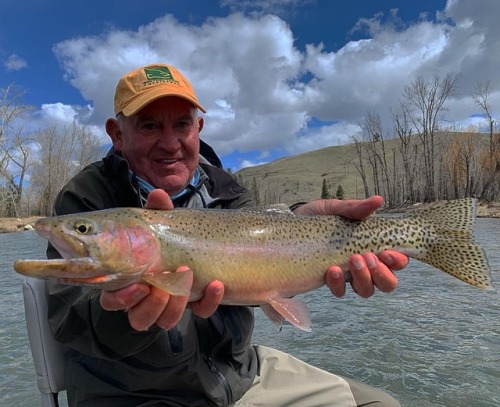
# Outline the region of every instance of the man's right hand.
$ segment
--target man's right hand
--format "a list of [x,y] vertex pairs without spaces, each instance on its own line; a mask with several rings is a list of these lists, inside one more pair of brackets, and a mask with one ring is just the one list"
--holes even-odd
[[[180,320],[188,303],[189,296],[173,296],[161,289],[144,283],[137,283],[115,291],[102,291],[100,299],[100,303],[104,310],[121,310],[128,311],[129,322],[133,328],[139,331],[145,331],[155,324],[167,330],[173,328]],[[194,314],[206,319],[215,312],[224,295],[224,284],[219,281],[213,281],[206,287],[204,296],[198,301],[189,304]],[[173,205],[168,195],[165,191],[157,189],[150,193],[145,207],[149,209],[168,210],[173,209]],[[180,267],[176,272],[186,271],[189,267]]]

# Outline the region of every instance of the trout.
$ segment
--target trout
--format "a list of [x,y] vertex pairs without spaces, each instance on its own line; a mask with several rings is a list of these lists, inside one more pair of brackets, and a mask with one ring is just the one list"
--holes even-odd
[[[50,241],[64,259],[46,260],[17,260],[14,265],[15,271],[26,276],[112,290],[140,281],[159,287],[173,295],[189,295],[190,302],[200,299],[208,283],[215,280],[223,281],[225,289],[222,304],[260,306],[273,322],[279,323],[285,320],[303,330],[310,331],[310,317],[306,306],[293,296],[324,286],[326,269],[332,265],[340,266],[348,275],[348,260],[352,254],[371,252],[377,254],[387,249],[395,250],[434,267],[476,287],[487,288],[492,287],[490,268],[484,251],[473,239],[476,204],[475,199],[461,199],[437,203],[429,208],[411,211],[402,217],[371,216],[363,220],[353,220],[337,216],[296,216],[287,209],[259,210],[174,209],[166,211],[132,208],[121,208],[44,218],[36,221],[35,230]],[[188,272],[174,272],[181,266],[189,266]]]

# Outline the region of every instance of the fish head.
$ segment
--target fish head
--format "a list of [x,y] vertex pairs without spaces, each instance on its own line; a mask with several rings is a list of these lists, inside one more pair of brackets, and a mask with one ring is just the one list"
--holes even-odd
[[37,233],[48,240],[64,259],[49,260],[19,260],[13,267],[22,274],[42,278],[59,280],[66,283],[98,286],[104,288],[123,286],[139,280],[143,273],[154,271],[161,259],[160,243],[147,223],[142,220],[132,209],[122,209],[118,210],[108,210],[43,218],[38,220],[34,226]]

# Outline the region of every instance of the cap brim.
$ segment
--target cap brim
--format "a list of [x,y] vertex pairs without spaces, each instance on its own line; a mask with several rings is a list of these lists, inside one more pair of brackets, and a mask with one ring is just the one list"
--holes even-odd
[[207,113],[206,112],[205,108],[198,103],[198,101],[191,96],[184,93],[178,92],[167,92],[163,89],[153,89],[137,97],[125,106],[122,108],[121,112],[126,116],[130,116],[136,113],[148,104],[162,97],[175,96],[182,98],[190,102],[203,113]]

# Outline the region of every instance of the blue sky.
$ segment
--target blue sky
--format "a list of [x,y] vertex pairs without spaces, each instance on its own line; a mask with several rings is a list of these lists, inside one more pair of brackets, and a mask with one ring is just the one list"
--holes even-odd
[[0,88],[14,83],[25,90],[24,102],[35,107],[33,122],[41,126],[78,120],[108,142],[102,124],[111,114],[114,85],[121,74],[146,64],[162,62],[174,64],[190,78],[202,103],[208,110],[202,135],[222,156],[225,166],[234,168],[268,161],[278,157],[350,142],[352,135],[359,134],[364,114],[376,110],[383,118],[386,131],[390,133],[390,108],[396,106],[406,85],[419,74],[427,78],[452,72],[461,73],[458,92],[450,101],[447,122],[463,129],[481,120],[470,96],[477,81],[490,81],[493,112],[497,118],[500,114],[500,23],[500,2],[496,0],[353,0],[347,1],[325,0],[219,0],[148,0],[143,2],[103,1],[72,2],[65,0],[0,0]]

